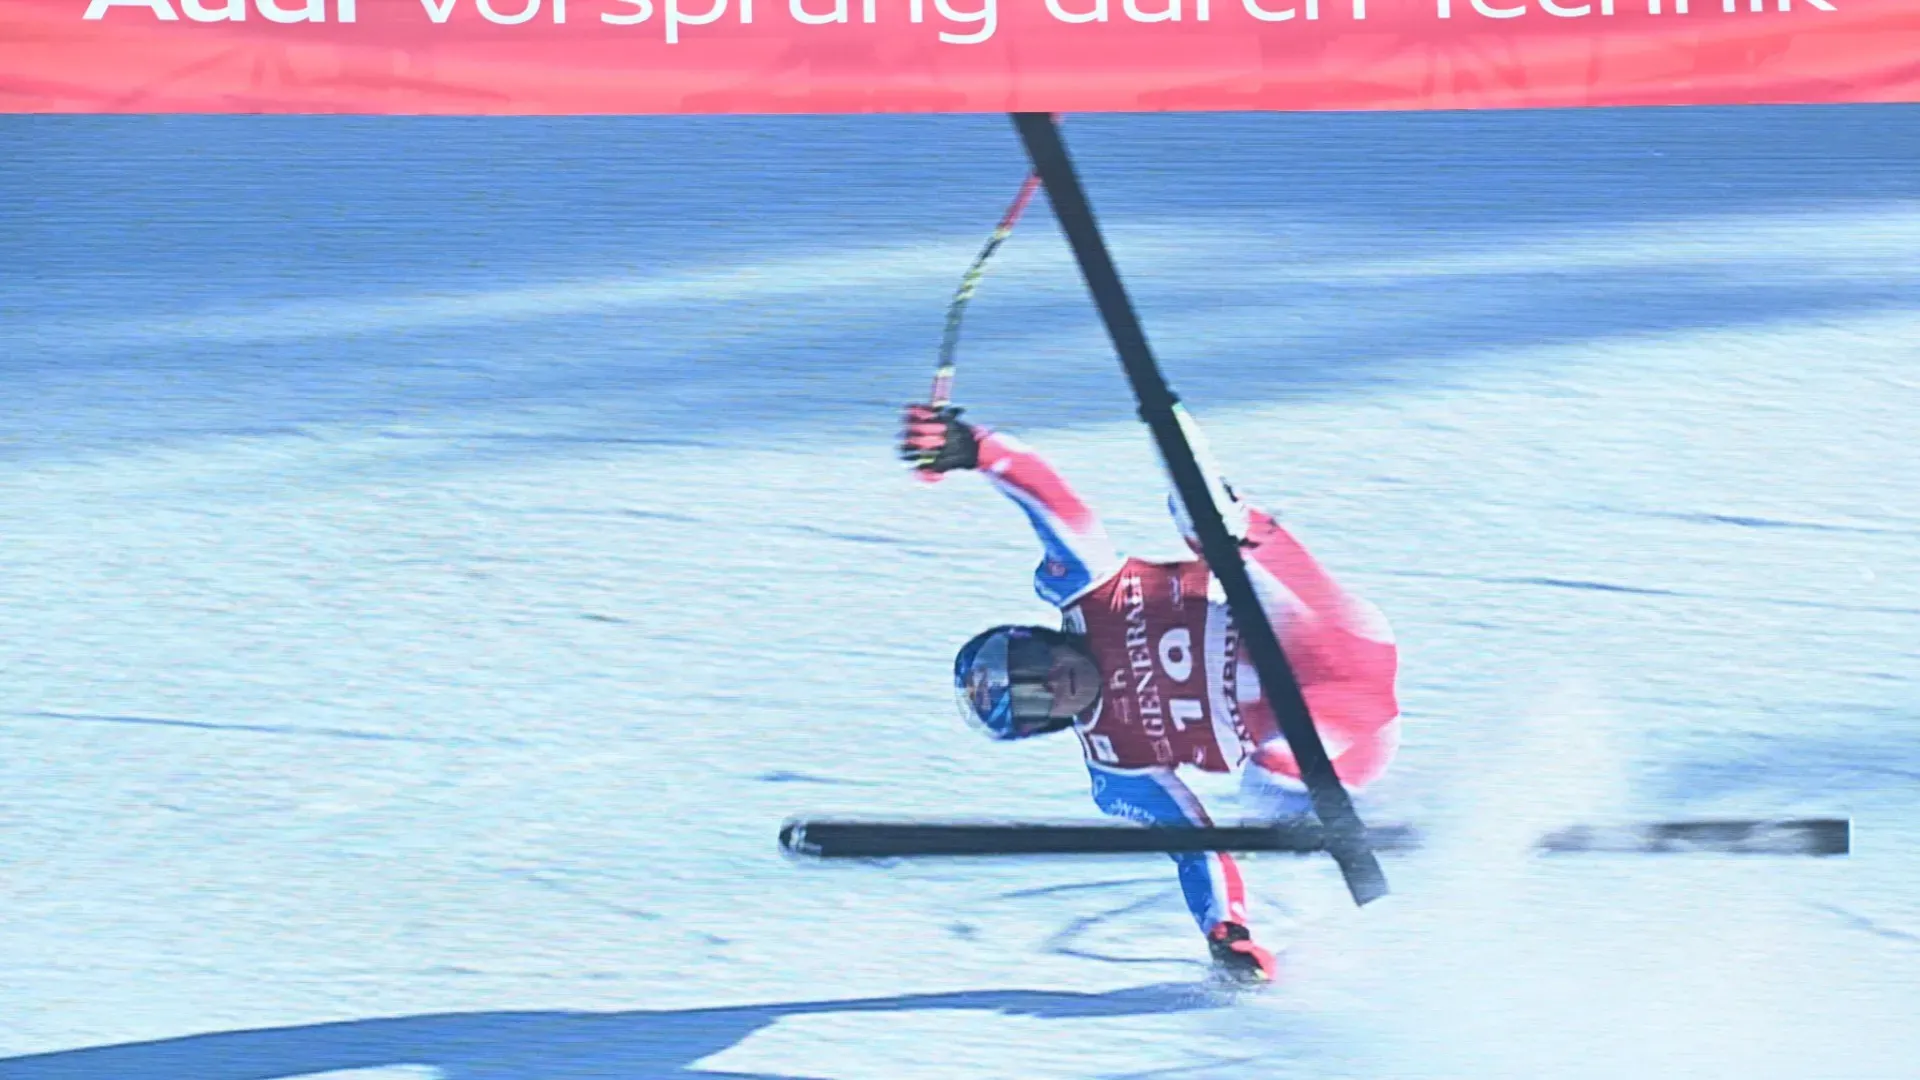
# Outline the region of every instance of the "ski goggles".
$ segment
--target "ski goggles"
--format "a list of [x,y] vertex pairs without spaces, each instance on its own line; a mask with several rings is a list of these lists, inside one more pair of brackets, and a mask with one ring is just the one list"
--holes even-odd
[[1016,739],[1054,729],[1059,723],[1050,716],[1055,696],[1045,683],[1052,666],[1052,651],[1049,643],[1020,628],[1008,628],[992,633],[968,659],[956,686],[963,713],[997,739]]

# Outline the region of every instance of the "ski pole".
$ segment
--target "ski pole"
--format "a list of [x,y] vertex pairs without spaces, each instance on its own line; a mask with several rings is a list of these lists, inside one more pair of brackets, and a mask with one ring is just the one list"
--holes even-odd
[[[929,403],[937,410],[950,404],[959,332],[965,308],[977,289],[990,259],[1009,236],[1040,183],[1039,173],[1031,172],[985,244],[965,273],[949,306]],[[942,475],[919,467],[926,459],[914,466],[916,475],[925,483],[937,482]]]

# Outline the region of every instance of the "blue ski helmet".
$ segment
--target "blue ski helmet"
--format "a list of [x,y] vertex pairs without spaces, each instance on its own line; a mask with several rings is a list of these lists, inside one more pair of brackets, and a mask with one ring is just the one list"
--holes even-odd
[[981,632],[961,647],[954,661],[955,695],[963,717],[993,739],[1006,742],[1061,730],[1071,725],[1074,718],[1049,716],[1054,698],[1045,681],[1052,665],[1052,645],[1068,640],[1062,633],[1041,627],[1002,625]]

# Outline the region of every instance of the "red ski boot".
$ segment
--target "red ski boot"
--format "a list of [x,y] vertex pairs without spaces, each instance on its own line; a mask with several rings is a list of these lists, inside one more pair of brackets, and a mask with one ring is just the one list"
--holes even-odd
[[1254,943],[1249,930],[1243,925],[1231,922],[1221,922],[1207,935],[1216,975],[1228,981],[1243,984],[1270,984],[1277,976],[1277,963],[1270,952]]

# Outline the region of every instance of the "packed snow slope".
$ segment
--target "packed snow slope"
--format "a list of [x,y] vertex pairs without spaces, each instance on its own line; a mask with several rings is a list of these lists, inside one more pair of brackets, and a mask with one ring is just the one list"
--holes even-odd
[[[1284,984],[1238,1003],[1193,996],[1204,955],[1162,857],[817,867],[782,859],[773,836],[790,814],[1091,817],[1072,742],[996,747],[960,723],[946,679],[951,651],[983,624],[1049,616],[1028,585],[1036,551],[1021,516],[972,476],[918,485],[891,455],[898,405],[924,394],[948,295],[1025,169],[1004,117],[560,120],[7,118],[0,208],[0,1076],[8,1080],[563,1080],[671,1077],[1689,1078],[1911,1080],[1920,1058],[1920,268],[1920,109],[1874,108],[1340,116],[1073,116],[1065,130],[1161,361],[1239,483],[1388,613],[1403,640],[1406,739],[1396,771],[1363,804],[1371,820],[1420,823],[1437,846],[1384,860],[1396,895],[1356,914],[1324,859],[1251,859],[1257,930],[1288,949]],[[999,257],[967,318],[957,395],[973,419],[1019,433],[1050,454],[1138,554],[1176,554],[1157,458],[1043,198]],[[1850,815],[1850,858],[1526,857],[1525,842],[1552,823],[1707,815]]]

